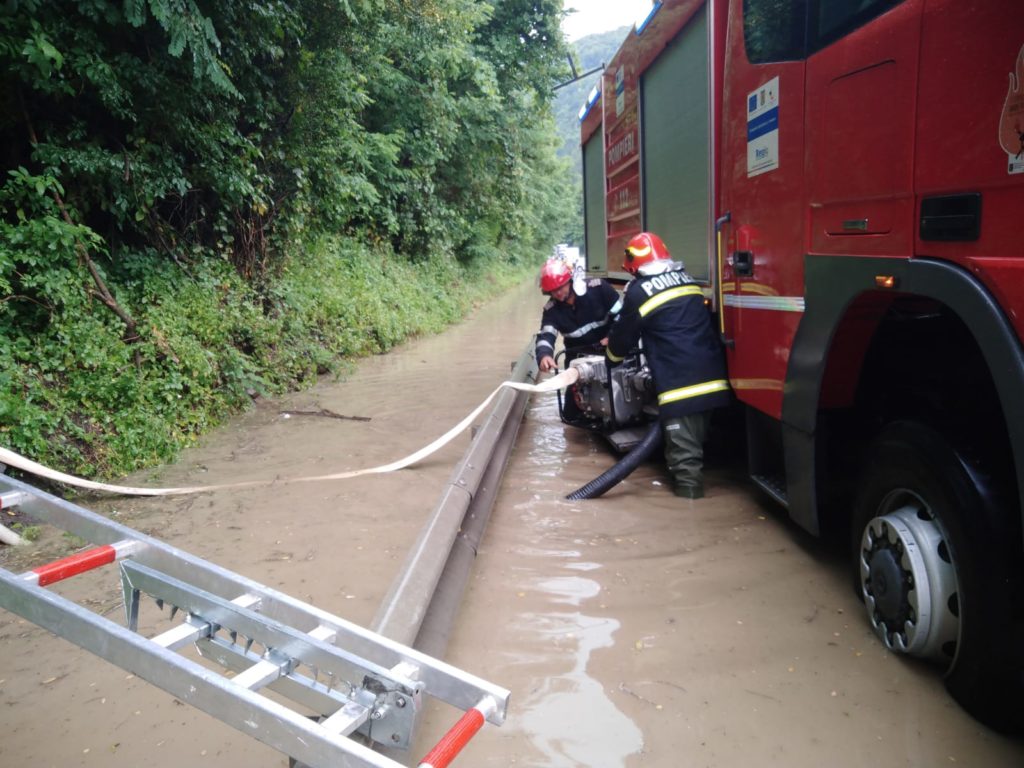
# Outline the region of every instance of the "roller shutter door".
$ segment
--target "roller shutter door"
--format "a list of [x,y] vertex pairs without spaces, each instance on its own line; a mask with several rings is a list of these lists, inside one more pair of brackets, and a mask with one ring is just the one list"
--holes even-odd
[[604,165],[602,131],[598,129],[583,147],[583,167],[586,263],[588,272],[604,274],[607,272],[607,251],[604,182]]
[[709,111],[706,10],[702,8],[643,75],[641,82],[641,111],[643,178],[643,212],[645,229],[661,235],[675,259],[683,261],[689,273],[702,281],[708,280],[711,257],[709,227]]

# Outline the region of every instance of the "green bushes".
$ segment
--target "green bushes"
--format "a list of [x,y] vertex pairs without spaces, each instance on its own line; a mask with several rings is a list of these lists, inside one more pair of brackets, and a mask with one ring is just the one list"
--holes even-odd
[[175,268],[154,257],[150,274],[125,303],[136,316],[144,338],[129,347],[119,340],[119,329],[107,312],[72,302],[51,314],[46,328],[20,347],[7,336],[0,340],[0,444],[66,471],[88,475],[111,475],[172,458],[180,448],[258,395],[269,395],[309,385],[320,375],[342,371],[348,359],[386,351],[408,337],[436,331],[465,315],[472,297],[492,294],[521,277],[522,272],[505,266],[498,275],[467,269],[441,256],[413,265],[382,248],[371,250],[350,240],[324,239],[300,258],[291,259],[264,296],[257,295],[225,261],[199,278],[182,280]]
[[560,0],[478,2],[474,0],[270,0],[8,0],[0,5],[0,230],[0,444],[73,473],[109,476],[165,459],[256,395],[305,385],[352,357],[384,351],[411,335],[435,331],[464,315],[469,299],[524,270],[523,254],[549,251],[573,216],[564,163],[556,160],[549,87],[561,78]]

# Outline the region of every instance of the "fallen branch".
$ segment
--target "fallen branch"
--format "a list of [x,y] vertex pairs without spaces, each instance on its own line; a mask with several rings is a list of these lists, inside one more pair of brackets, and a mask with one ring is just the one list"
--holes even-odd
[[297,410],[281,411],[281,414],[325,417],[345,420],[362,421],[370,421],[372,417],[341,415],[327,409],[320,409],[315,411],[311,410]]

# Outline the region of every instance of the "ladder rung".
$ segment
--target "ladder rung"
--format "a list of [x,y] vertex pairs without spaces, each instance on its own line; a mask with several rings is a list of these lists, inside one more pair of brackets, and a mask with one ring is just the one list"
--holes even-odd
[[313,639],[328,643],[332,643],[337,636],[337,630],[325,625],[320,625],[308,633]]
[[370,709],[351,700],[341,708],[320,723],[323,728],[331,732],[343,735],[348,735],[360,727],[369,717]]
[[[288,672],[288,667],[292,665],[293,660],[287,659],[279,662],[272,660],[262,660],[236,675],[232,680],[236,684],[251,690],[255,690],[270,684]],[[325,642],[331,642],[337,634],[335,629],[321,625],[308,633],[310,637]]]
[[419,667],[409,662],[405,661],[397,664],[390,668],[391,673],[399,677],[411,680],[417,680],[419,675]]
[[9,491],[11,492],[0,493],[0,509],[5,509],[17,506],[23,503],[29,498],[29,494],[19,491]]
[[[188,644],[209,636],[211,634],[212,624],[197,617],[192,620],[198,622],[193,624],[187,621],[178,626],[152,638],[153,642],[170,650],[176,650]],[[260,597],[250,594],[244,594],[230,602],[243,608],[249,608],[260,602]]]
[[152,638],[153,643],[170,650],[175,650],[206,637],[210,634],[211,625],[207,622],[195,625],[186,622]]
[[279,663],[268,660],[262,660],[232,678],[232,682],[243,687],[253,690],[263,687],[277,680],[284,672],[285,668],[289,665],[289,661],[285,660]]
[[81,574],[94,569],[138,554],[145,546],[142,542],[132,539],[125,539],[114,543],[94,547],[37,567],[21,575],[22,579],[29,583],[40,586],[46,586]]

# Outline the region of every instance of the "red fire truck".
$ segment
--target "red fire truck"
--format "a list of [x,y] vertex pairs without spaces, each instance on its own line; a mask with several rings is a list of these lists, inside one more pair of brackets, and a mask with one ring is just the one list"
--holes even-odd
[[580,113],[588,270],[617,277],[626,238],[643,229],[657,232],[704,286],[721,331],[737,406],[745,412],[748,473],[803,529],[848,536],[854,580],[876,634],[893,651],[935,660],[944,668],[948,690],[969,712],[998,729],[1021,730],[1024,718],[1024,347],[1024,8],[1018,0],[663,0],[628,36]]

